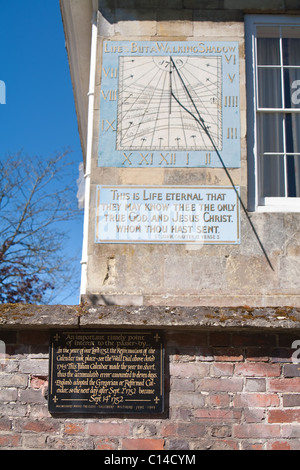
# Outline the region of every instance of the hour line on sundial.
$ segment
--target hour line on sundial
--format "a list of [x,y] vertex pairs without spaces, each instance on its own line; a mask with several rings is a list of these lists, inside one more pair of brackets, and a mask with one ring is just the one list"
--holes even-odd
[[[202,57],[191,57],[185,56],[176,58],[159,56],[157,57],[136,57],[134,63],[130,57],[120,57],[119,103],[117,133],[117,150],[138,150],[142,148],[160,150],[202,150],[211,148],[211,144],[202,129],[195,121],[191,115],[194,108],[178,75],[172,64],[173,60],[178,70],[185,76],[186,85],[192,94],[196,106],[200,108],[204,118],[209,126],[219,148],[221,148],[221,138],[222,134],[220,101],[221,97],[221,57],[215,57]],[[179,106],[172,96],[175,92],[183,105]],[[126,79],[131,75],[131,80]]]

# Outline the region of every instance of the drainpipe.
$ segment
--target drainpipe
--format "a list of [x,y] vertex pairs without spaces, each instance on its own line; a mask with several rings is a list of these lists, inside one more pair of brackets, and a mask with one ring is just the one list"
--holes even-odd
[[85,295],[87,288],[87,273],[88,251],[89,224],[90,200],[91,174],[92,151],[93,135],[94,109],[95,80],[96,64],[97,38],[97,11],[94,11],[92,21],[91,48],[90,76],[88,98],[88,112],[87,135],[86,165],[85,168],[85,191],[84,214],[83,237],[83,242],[81,266],[81,281],[80,296]]

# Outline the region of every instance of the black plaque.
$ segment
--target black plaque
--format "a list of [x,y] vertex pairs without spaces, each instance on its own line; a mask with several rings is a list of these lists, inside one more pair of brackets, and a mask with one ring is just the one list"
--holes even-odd
[[162,413],[164,409],[164,380],[163,376],[164,350],[163,336],[162,332],[144,331],[91,331],[84,330],[80,331],[57,331],[52,333],[50,345],[49,394],[49,411],[55,413]]

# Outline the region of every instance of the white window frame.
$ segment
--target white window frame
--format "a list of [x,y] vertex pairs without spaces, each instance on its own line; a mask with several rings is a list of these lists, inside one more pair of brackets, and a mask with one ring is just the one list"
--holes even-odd
[[[247,15],[245,18],[245,34],[247,82],[247,125],[248,129],[247,133],[248,145],[248,188],[249,210],[259,212],[300,212],[300,198],[290,197],[268,197],[262,198],[259,194],[258,167],[257,141],[258,143],[256,120],[258,107],[257,104],[257,73],[256,38],[256,28],[266,26],[300,26],[300,16],[291,17],[285,16]],[[285,112],[285,109],[276,110],[276,112]],[[268,112],[273,110],[268,108]]]

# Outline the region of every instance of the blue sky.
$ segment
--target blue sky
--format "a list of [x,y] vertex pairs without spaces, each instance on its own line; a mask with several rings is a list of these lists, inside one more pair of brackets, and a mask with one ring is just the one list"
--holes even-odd
[[[0,80],[6,83],[6,104],[0,104],[0,158],[4,158],[8,154],[14,154],[21,150],[26,154],[33,155],[50,156],[67,148],[73,150],[72,159],[79,164],[82,160],[82,155],[78,131],[76,115],[63,28],[59,4],[59,0],[0,0]],[[78,254],[78,275],[74,282],[75,294],[65,302],[65,293],[57,300],[62,303],[79,304],[80,264],[82,236],[82,219],[70,228],[69,248],[72,254]]]

